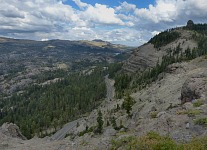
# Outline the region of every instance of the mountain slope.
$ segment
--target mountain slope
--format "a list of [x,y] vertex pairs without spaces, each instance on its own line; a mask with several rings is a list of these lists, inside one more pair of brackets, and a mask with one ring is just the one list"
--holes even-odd
[[106,65],[110,63],[121,61],[129,55],[125,53],[131,49],[129,47],[112,44],[108,42],[102,41],[102,43],[107,43],[107,45],[99,46],[96,44],[99,42],[93,41],[89,42],[61,40],[41,41],[23,40],[4,38],[0,38],[0,93],[9,94],[20,91],[28,84],[32,84],[37,77],[50,72],[51,75],[50,80],[63,77],[58,75],[61,69],[63,71],[73,72],[82,70],[90,68],[91,66],[102,65]]
[[[114,89],[113,84],[116,88],[120,86],[123,93],[122,98],[112,97],[115,95],[112,91],[110,98],[106,98],[99,107],[91,112],[84,115],[80,119],[75,121],[76,125],[72,121],[72,126],[67,130],[61,129],[56,135],[61,131],[61,138],[58,135],[56,139],[60,139],[65,135],[69,135],[65,139],[58,141],[46,141],[43,139],[33,139],[30,141],[25,141],[21,144],[17,142],[16,145],[12,143],[8,143],[6,149],[8,149],[14,146],[17,149],[22,149],[25,147],[39,148],[37,141],[40,143],[41,147],[50,147],[50,149],[76,149],[81,150],[90,149],[136,149],[141,147],[139,142],[133,139],[139,138],[151,140],[148,146],[152,146],[156,140],[170,138],[179,143],[186,142],[190,142],[194,137],[205,136],[204,140],[195,142],[191,142],[188,146],[181,144],[182,149],[190,149],[188,148],[206,150],[207,122],[207,61],[206,56],[207,52],[206,35],[207,26],[201,30],[200,25],[194,29],[181,28],[170,30],[149,40],[153,43],[148,43],[140,47],[132,53],[130,58],[124,64],[122,70],[116,70],[112,73],[115,80],[105,78],[107,87],[109,92]],[[96,130],[97,126],[97,119],[99,110],[103,115],[103,130],[101,134],[97,134]],[[125,104],[129,94],[133,98],[134,102],[131,110],[127,113]],[[167,149],[176,149],[170,141],[163,144],[158,142],[157,148],[168,146]],[[154,132],[164,136],[163,138],[158,137]],[[178,32],[179,36],[174,36],[173,32]],[[165,36],[170,38],[165,41]],[[141,144],[145,144],[143,140]],[[137,56],[138,54],[143,56]],[[151,136],[145,136],[146,134]]]
[[[169,135],[174,140],[180,142],[189,141],[196,136],[203,136],[207,135],[207,128],[203,125],[199,125],[196,121],[206,117],[207,103],[203,103],[199,106],[194,106],[199,99],[195,99],[194,103],[188,102],[181,106],[181,99],[182,89],[187,87],[183,84],[189,79],[194,78],[202,78],[205,82],[207,78],[207,59],[200,57],[188,62],[174,64],[168,67],[168,70],[165,75],[160,81],[154,82],[151,86],[147,88],[132,94],[132,96],[136,102],[132,109],[132,118],[129,118],[124,109],[117,109],[117,105],[122,105],[123,99],[118,100],[114,99],[110,101],[103,102],[98,109],[102,111],[104,115],[104,127],[103,134],[95,134],[89,131],[82,136],[78,136],[78,133],[85,130],[86,126],[91,127],[96,126],[97,109],[93,111],[86,117],[79,120],[80,126],[73,126],[72,130],[68,131],[69,136],[65,139],[58,141],[51,141],[44,139],[33,138],[32,140],[28,141],[15,140],[11,138],[2,140],[8,145],[3,148],[8,149],[12,147],[18,150],[23,149],[26,147],[33,149],[49,149],[54,150],[58,148],[63,150],[66,149],[76,149],[80,150],[89,149],[91,150],[96,149],[110,149],[113,140],[126,140],[127,137],[139,137],[144,135],[151,131],[157,132],[162,135]],[[106,121],[114,116],[118,127],[121,123],[126,129],[122,128],[121,130],[114,130],[111,123],[108,127]],[[121,149],[125,149],[126,144],[120,144]],[[195,87],[199,88],[199,84],[196,84]],[[206,81],[204,85],[207,85]],[[205,93],[201,93],[206,96]],[[13,142],[7,142],[13,140]]]
[[[153,39],[147,43],[133,51],[130,58],[124,63],[123,68],[126,72],[131,72],[142,71],[148,68],[152,68],[155,67],[157,62],[162,60],[162,56],[166,55],[169,52],[166,52],[170,49],[174,49],[179,46],[182,50],[183,52],[188,48],[192,49],[191,50],[197,47],[197,42],[193,39],[192,38],[193,32],[189,30],[178,29],[174,29],[176,30],[165,31],[167,34],[163,41],[166,41],[167,36],[172,34],[175,33],[179,34],[179,36],[175,38],[171,41],[165,43],[160,46],[156,47],[153,43]],[[157,35],[158,38],[161,35]]]

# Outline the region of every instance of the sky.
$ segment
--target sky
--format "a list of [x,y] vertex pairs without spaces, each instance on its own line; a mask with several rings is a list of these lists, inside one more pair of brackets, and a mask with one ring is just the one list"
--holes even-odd
[[13,38],[37,40],[41,41],[54,39],[75,40],[89,40],[100,39],[117,44],[122,44],[132,46],[138,46],[143,44],[155,35],[164,30],[175,27],[186,25],[187,21],[190,19],[197,23],[207,23],[207,0],[0,0],[0,36]]

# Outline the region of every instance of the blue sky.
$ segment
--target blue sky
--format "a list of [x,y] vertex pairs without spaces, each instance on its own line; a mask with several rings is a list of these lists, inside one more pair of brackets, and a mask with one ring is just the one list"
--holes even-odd
[[207,0],[26,0],[22,1],[10,0],[2,0],[0,7],[0,36],[23,39],[42,40],[60,39],[69,40],[86,40],[101,39],[112,43],[123,44],[133,46],[138,46],[143,44],[155,35],[164,30],[179,26],[184,26],[189,19],[193,20],[196,23],[207,23]]
[[[82,2],[87,3],[94,5],[97,3],[107,5],[111,7],[114,7],[120,5],[120,3],[124,2],[125,1],[128,3],[130,3],[134,4],[139,8],[146,8],[150,5],[148,4],[154,4],[155,2],[154,0],[82,0]],[[67,0],[62,3],[67,4],[73,6],[74,8],[78,8],[77,5],[76,6],[72,0]]]

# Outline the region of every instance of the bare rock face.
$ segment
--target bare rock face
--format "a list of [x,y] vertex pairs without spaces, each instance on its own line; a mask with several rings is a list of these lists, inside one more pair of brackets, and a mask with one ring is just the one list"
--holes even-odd
[[190,28],[192,28],[194,26],[194,22],[191,20],[190,19],[187,23],[187,27]]
[[28,139],[23,135],[22,134],[20,131],[19,127],[15,124],[11,123],[5,123],[1,126],[3,127],[0,127],[0,132],[1,132],[6,135],[10,137],[17,138],[24,140]]
[[117,131],[116,130],[111,128],[112,129],[106,129],[103,134],[105,134],[103,135],[107,137],[111,136],[115,136]]
[[205,75],[196,75],[196,76],[188,78],[185,82],[182,87],[181,94],[181,103],[183,104],[187,102],[190,102],[196,99],[200,99],[200,98],[205,100],[207,95],[206,94],[207,86],[207,82],[205,81],[207,76]]
[[181,72],[186,72],[186,69],[188,69],[187,66],[187,64],[183,63],[175,63],[170,65],[169,65],[166,70],[167,73],[176,74],[183,73]]
[[[150,43],[145,44],[141,46],[134,50],[129,58],[129,59],[126,60],[123,65],[123,71],[129,73],[137,72],[146,70],[146,69],[155,67],[158,61],[160,62],[161,61],[163,56],[166,55],[168,50],[177,48],[179,45],[183,52],[188,48],[192,49],[197,47],[197,43],[193,40],[192,39],[192,33],[188,31],[181,30],[177,30],[181,35],[181,37],[170,43],[164,46],[159,47],[158,49],[154,47],[154,45]],[[171,69],[176,69],[177,66],[173,66],[175,67]]]
[[160,58],[162,57],[164,53],[163,51],[159,51],[155,48],[154,48],[153,44],[149,44],[149,43],[142,46],[141,46],[135,50],[134,51],[130,58],[124,63],[123,68],[126,72],[131,72],[142,71],[148,68],[151,68],[155,66],[158,60],[158,58]]

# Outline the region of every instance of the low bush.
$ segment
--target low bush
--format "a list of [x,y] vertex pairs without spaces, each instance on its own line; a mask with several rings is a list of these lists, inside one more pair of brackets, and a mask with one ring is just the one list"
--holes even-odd
[[116,150],[120,149],[127,150],[206,150],[207,148],[207,136],[200,138],[196,138],[191,141],[188,143],[177,143],[167,136],[162,136],[154,132],[150,132],[146,135],[141,137],[136,137],[132,136],[123,138],[119,140],[113,141],[112,140],[112,145],[111,150]]
[[153,111],[153,113],[152,111],[150,115],[151,117],[152,118],[156,118],[158,113],[157,111]]
[[197,101],[193,103],[194,108],[195,107],[199,107],[204,104],[204,101],[202,100],[197,100]]
[[196,120],[195,119],[195,124],[207,126],[207,118],[201,118]]
[[189,110],[188,109],[187,114],[189,117],[193,117],[200,114],[202,112],[199,110]]

